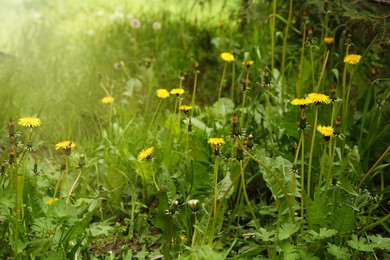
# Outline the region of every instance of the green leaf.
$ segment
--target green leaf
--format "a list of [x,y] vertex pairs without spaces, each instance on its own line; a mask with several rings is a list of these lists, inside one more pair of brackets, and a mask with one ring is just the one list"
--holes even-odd
[[279,231],[278,238],[281,240],[287,239],[288,238],[299,230],[299,227],[295,224],[287,222],[287,223],[282,224],[282,225]]
[[358,238],[357,235],[353,234],[352,237],[352,239],[348,241],[348,245],[354,249],[359,250],[357,251],[368,252],[373,252],[373,246],[368,244],[367,243],[367,239],[363,237]]
[[207,135],[211,135],[210,134],[212,130],[212,128],[207,127],[204,123],[199,120],[199,119],[191,117],[191,122],[194,127],[205,132],[206,132]]
[[333,213],[333,216],[331,226],[333,229],[338,231],[339,235],[344,235],[353,230],[355,226],[355,218],[354,211],[352,208],[345,206],[337,208]]
[[327,250],[329,254],[330,254],[336,258],[337,259],[350,259],[351,254],[350,253],[348,249],[349,248],[344,247],[340,247],[336,245],[332,244],[328,244]]
[[[217,198],[218,200],[222,198],[225,193],[228,189],[232,182],[231,178],[230,177],[230,172],[227,172],[226,176],[218,183],[218,189]],[[233,194],[234,188],[233,186],[228,192],[227,196],[226,194],[226,199],[230,197]]]
[[97,237],[103,235],[108,236],[109,234],[113,229],[113,227],[106,224],[103,223],[105,222],[101,222],[97,223],[92,223],[88,229],[89,235],[93,237]]
[[292,260],[301,259],[301,257],[297,249],[297,248],[293,247],[295,246],[293,245],[286,241],[287,242],[282,243],[281,248],[283,252],[284,257],[282,258],[285,260]]
[[228,98],[220,98],[220,100],[214,103],[212,107],[212,111],[216,120],[221,120],[225,119],[226,116],[232,114],[234,109],[234,105],[233,101]]
[[382,236],[378,234],[379,235],[369,235],[368,238],[371,242],[371,245],[375,248],[377,248],[383,250],[390,251],[390,238],[386,237],[382,237]]
[[274,230],[270,231],[268,231],[264,228],[260,228],[256,234],[256,236],[265,242],[267,242],[271,241],[271,242],[275,241],[275,237],[274,237],[276,233]]
[[320,228],[320,233],[318,233],[313,230],[309,230],[308,233],[310,233],[313,237],[310,239],[315,240],[319,240],[331,237],[337,234],[337,231],[332,229],[322,228]]

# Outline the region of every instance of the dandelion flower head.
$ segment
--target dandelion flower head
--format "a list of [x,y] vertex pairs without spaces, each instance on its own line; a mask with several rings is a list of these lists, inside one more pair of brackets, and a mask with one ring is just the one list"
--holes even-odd
[[181,241],[182,244],[186,244],[188,241],[187,237],[185,235],[181,235],[180,237]]
[[332,37],[325,37],[324,40],[325,44],[330,45],[332,45],[334,42],[334,38]]
[[316,103],[317,104],[322,103],[329,104],[331,101],[330,97],[324,94],[316,93],[310,93],[307,98],[308,99],[312,101],[312,103]]
[[210,138],[208,141],[209,144],[216,145],[221,146],[219,145],[225,144],[225,141],[221,138]]
[[344,58],[344,62],[348,64],[355,65],[358,63],[359,63],[360,59],[361,59],[361,55],[354,54],[350,54],[348,55]]
[[179,109],[184,112],[186,113],[193,108],[191,107],[193,106],[183,105],[182,106],[181,105]]
[[132,20],[131,18],[130,25],[131,27],[135,29],[139,29],[141,26],[141,21],[139,19],[135,18],[133,18]]
[[317,130],[318,131],[325,136],[330,136],[332,135],[334,130],[333,127],[329,126],[326,126],[318,125]]
[[25,118],[21,118],[18,120],[18,124],[25,127],[32,128],[36,127],[41,125],[41,120],[39,118],[35,117],[23,117]]
[[105,96],[105,97],[101,99],[101,102],[104,104],[109,104],[114,102],[114,98],[111,96]]
[[55,150],[65,149],[63,150],[65,150],[76,147],[76,146],[75,142],[71,141],[64,141],[57,143],[55,146]]
[[293,105],[297,105],[302,106],[307,105],[313,103],[313,101],[311,99],[307,98],[297,98],[293,99],[290,103]]
[[156,94],[159,98],[164,99],[169,97],[170,95],[170,93],[165,89],[157,89]]
[[149,159],[154,150],[154,147],[150,147],[150,148],[145,149],[140,152],[137,158],[139,159],[137,160],[140,160]]
[[253,60],[249,60],[242,63],[248,68],[251,67],[254,63],[254,61]]
[[161,23],[157,22],[154,22],[152,26],[154,30],[160,30],[162,26]]
[[227,62],[235,61],[234,60],[234,55],[230,53],[226,52],[225,52],[220,55],[222,59],[223,60]]
[[180,95],[184,94],[185,93],[184,89],[180,88],[174,88],[176,89],[172,89],[170,92],[170,94],[179,96]]

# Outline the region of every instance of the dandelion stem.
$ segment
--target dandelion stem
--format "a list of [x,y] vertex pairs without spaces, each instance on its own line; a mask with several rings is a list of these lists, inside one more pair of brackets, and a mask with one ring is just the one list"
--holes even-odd
[[76,179],[72,185],[72,186],[68,194],[68,195],[66,203],[68,204],[73,191],[76,186],[77,183],[82,173],[82,172],[81,168],[78,175],[76,178]]
[[222,75],[219,88],[218,97],[218,101],[219,101],[221,96],[223,85],[223,83],[226,71],[227,66],[227,62],[225,62]]
[[304,55],[305,49],[306,31],[306,24],[304,21],[303,26],[303,35],[302,39],[301,52],[299,70],[298,79],[296,85],[295,95],[298,99],[300,96],[300,90],[302,78],[302,75],[304,67]]
[[322,69],[319,80],[318,81],[316,88],[314,92],[318,93],[320,85],[322,81],[326,67],[327,62],[329,55],[329,50],[326,51],[325,59],[323,63]]
[[155,120],[157,115],[162,102],[162,99],[161,99],[158,104],[154,114],[150,123],[148,129],[152,129],[154,121]]
[[260,226],[258,223],[257,218],[255,214],[252,206],[247,193],[246,188],[246,184],[245,180],[244,171],[242,164],[242,161],[240,161],[240,168],[241,182],[242,190],[250,212],[257,228],[260,228]]
[[315,144],[315,138],[317,125],[318,109],[318,104],[316,104],[315,107],[315,115],[313,131],[311,143],[310,148],[309,163],[308,168],[308,172],[307,189],[307,193],[310,198],[311,184],[311,176],[312,166],[313,152]]
[[235,87],[234,89],[235,81],[235,63],[233,60],[232,64],[233,62],[232,67],[232,75],[231,90],[231,99],[234,104],[234,97]]
[[197,70],[195,70],[194,75],[194,83],[193,87],[192,102],[192,106],[194,109],[195,101],[196,94],[197,82],[198,74],[199,74]]
[[247,87],[248,89],[249,72],[248,70],[246,74],[245,84],[245,88],[243,92],[243,98],[241,114],[240,123],[240,128],[242,129],[244,125],[244,113],[245,115],[244,111],[245,109],[246,95],[248,90]]
[[325,141],[324,148],[323,156],[321,161],[320,172],[318,186],[319,188],[320,186],[321,188],[322,178],[324,167],[327,147],[327,143]]
[[271,39],[271,72],[272,76],[274,72],[274,62],[275,44],[275,34],[276,16],[276,11],[277,1],[275,0],[273,0],[272,13],[272,20],[270,33]]

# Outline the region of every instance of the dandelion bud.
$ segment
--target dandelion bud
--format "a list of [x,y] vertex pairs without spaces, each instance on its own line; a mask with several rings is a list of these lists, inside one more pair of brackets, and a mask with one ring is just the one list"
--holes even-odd
[[238,123],[239,122],[238,118],[235,113],[233,117],[231,120],[232,125],[231,132],[232,136],[240,136],[241,134],[241,130]]
[[188,205],[191,209],[193,213],[193,214],[197,214],[199,210],[199,200],[195,199],[191,199],[193,200],[189,200],[187,203]]
[[242,148],[241,147],[240,143],[238,143],[237,147],[236,158],[238,161],[242,161],[244,158],[244,153]]
[[12,117],[11,119],[10,117],[8,126],[9,128],[9,136],[10,138],[14,138],[15,136],[15,132],[14,123]]
[[331,86],[329,98],[330,98],[331,102],[339,101],[340,100],[337,96],[336,89],[336,87],[333,83]]
[[376,74],[376,68],[373,66],[371,66],[370,70],[370,74],[373,76],[377,75]]
[[33,171],[36,175],[38,171],[38,164],[36,159],[34,162],[34,166]]
[[253,138],[252,134],[250,134],[245,138],[244,142],[244,146],[245,146],[247,150],[252,150],[254,147]]
[[16,158],[17,154],[16,150],[16,146],[13,144],[11,147],[10,151],[9,152],[9,164],[12,165],[16,162]]
[[312,37],[313,33],[313,29],[311,25],[309,25],[307,32],[308,33],[308,37]]
[[341,125],[341,121],[340,116],[337,116],[335,120],[335,127],[333,131],[333,135],[335,136],[339,136],[341,133],[341,129],[340,131]]
[[306,123],[306,118],[305,107],[301,107],[300,122],[299,120],[298,130],[302,130],[306,129],[307,124]]
[[271,83],[269,75],[269,72],[267,68],[266,68],[263,73],[264,79],[264,86],[268,88],[269,86],[270,88]]
[[177,208],[179,204],[180,203],[176,200],[175,200],[173,201],[172,201],[169,207],[165,212],[165,214],[169,215],[173,215],[178,214],[177,209]]
[[85,159],[85,155],[81,155],[79,159],[78,166],[78,168],[84,168],[86,164]]
[[33,149],[33,146],[32,141],[29,141],[28,143],[27,141],[26,148],[30,153]]
[[60,165],[62,166],[60,168],[61,172],[64,172],[66,169],[66,164],[64,163]]

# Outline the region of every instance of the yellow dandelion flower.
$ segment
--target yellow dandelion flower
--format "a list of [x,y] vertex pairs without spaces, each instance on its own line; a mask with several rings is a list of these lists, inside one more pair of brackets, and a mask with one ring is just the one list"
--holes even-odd
[[140,160],[149,159],[154,150],[154,147],[150,147],[150,148],[145,149],[140,152],[138,156],[138,160]]
[[308,99],[312,101],[312,102],[317,104],[322,103],[329,104],[331,101],[330,97],[324,94],[316,93],[310,93],[307,98]]
[[332,135],[334,130],[333,127],[329,126],[326,126],[318,125],[317,130],[318,131],[325,136],[327,136],[327,137]]
[[101,102],[104,104],[109,104],[114,102],[114,98],[111,96],[105,96],[105,97],[101,99]]
[[361,59],[361,55],[354,54],[350,54],[348,55],[344,58],[344,62],[348,64],[355,65],[358,63],[359,63],[360,59]]
[[169,97],[170,95],[170,93],[165,89],[157,89],[156,94],[159,98],[164,99]]
[[183,244],[187,244],[188,240],[186,236],[185,235],[181,235],[180,237],[182,245]]
[[181,105],[179,109],[185,113],[189,113],[187,112],[192,109],[192,106],[182,105],[182,107]]
[[176,89],[172,89],[170,92],[170,94],[179,96],[180,95],[184,94],[185,93],[184,89],[180,88],[174,88]]
[[21,118],[18,120],[18,124],[25,127],[32,128],[36,127],[41,125],[41,120],[39,118],[35,117],[23,117],[25,118]]
[[313,103],[313,101],[311,99],[307,98],[297,98],[293,99],[290,103],[293,105],[297,105],[302,106],[307,105]]
[[57,143],[55,146],[55,150],[59,150],[61,149],[68,150],[68,149],[76,147],[76,146],[75,142],[71,141],[64,141]]
[[249,60],[242,63],[248,68],[251,67],[254,63],[254,61],[253,60]]
[[328,45],[332,45],[334,42],[334,38],[332,37],[325,37],[324,40],[325,44]]
[[227,62],[235,61],[234,60],[234,55],[230,53],[226,52],[222,53],[220,56],[222,59],[223,60]]
[[52,203],[57,201],[60,199],[56,198],[50,198],[46,200],[45,203],[47,205],[52,205]]
[[221,146],[219,145],[225,144],[225,141],[221,138],[210,138],[208,141],[209,144],[216,145]]

